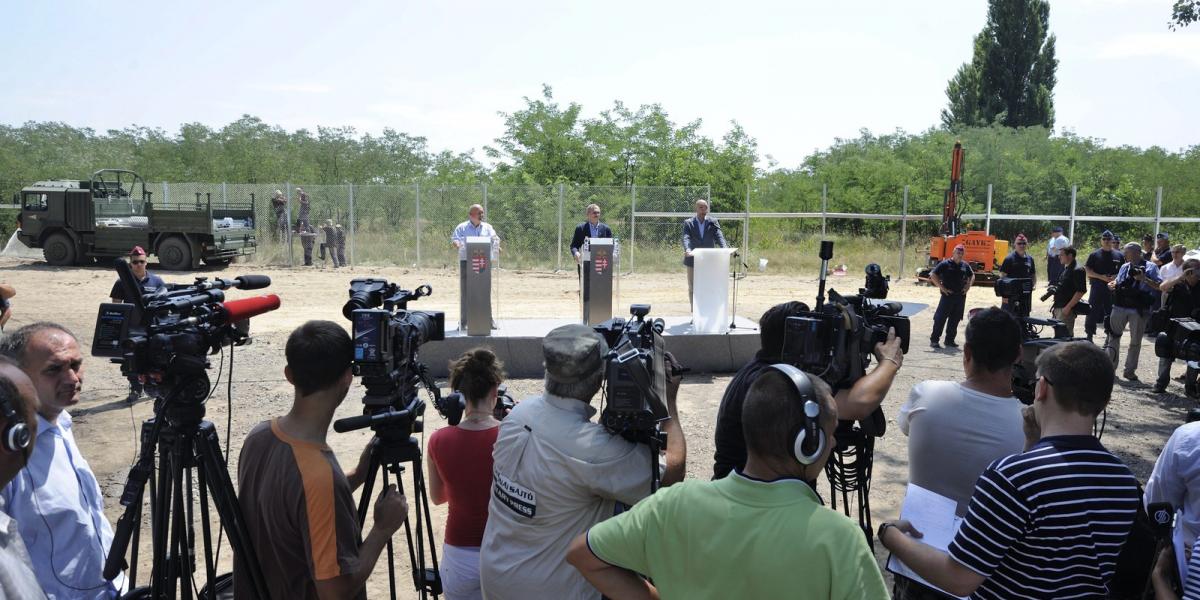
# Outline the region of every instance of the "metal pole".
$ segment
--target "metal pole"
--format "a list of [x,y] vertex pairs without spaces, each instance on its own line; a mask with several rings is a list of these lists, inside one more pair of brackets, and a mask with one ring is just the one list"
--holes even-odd
[[286,209],[286,224],[285,228],[286,232],[285,240],[288,247],[288,267],[294,266],[293,250],[292,246],[291,213],[291,195],[292,189],[289,181],[285,183],[287,200]]
[[1160,230],[1160,224],[1162,204],[1162,188],[1161,186],[1156,189],[1156,201],[1155,224],[1155,234],[1156,238]]
[[1073,184],[1071,192],[1070,218],[1069,223],[1069,237],[1072,245],[1078,245],[1078,243],[1075,239],[1075,225],[1077,194],[1077,186]]
[[750,251],[749,233],[750,211],[750,184],[748,181],[746,185],[745,210],[745,216],[743,224],[743,247],[742,252],[743,258],[747,257]]
[[488,213],[488,192],[487,183],[482,184],[482,200],[484,212],[486,216]]
[[636,229],[636,185],[631,183],[631,221],[629,245],[629,259],[630,273],[632,274],[634,270],[634,255],[636,244],[635,227]]
[[901,240],[898,272],[900,277],[904,277],[905,269],[906,235],[907,223],[909,186],[905,185],[903,189],[902,217],[901,222]]
[[421,263],[421,198],[419,182],[415,183],[415,229],[416,251],[416,265],[419,269]]
[[706,184],[706,200],[709,204],[711,210],[712,203],[711,188],[711,184]]
[[990,235],[990,227],[992,208],[993,186],[992,184],[988,184],[987,189],[987,200],[985,222],[985,232]]
[[163,190],[162,200],[163,204],[169,203],[169,189],[167,181],[162,181],[162,192]]
[[221,188],[222,200],[224,207],[228,208],[227,190],[227,186],[225,182],[222,182]]
[[350,262],[352,266],[355,261],[356,231],[355,222],[355,206],[353,188],[353,184],[350,182],[348,189],[349,214],[350,254]]
[[826,223],[827,201],[827,184],[823,184],[821,200],[822,204],[821,213],[822,211],[822,237],[824,238],[826,234]]
[[560,183],[559,186],[557,239],[557,262],[556,271],[562,271],[562,257],[563,251],[562,244],[563,222],[564,188],[564,184]]

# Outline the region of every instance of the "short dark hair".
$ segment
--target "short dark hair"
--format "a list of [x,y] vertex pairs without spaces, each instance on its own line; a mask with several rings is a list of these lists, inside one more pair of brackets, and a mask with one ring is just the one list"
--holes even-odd
[[47,321],[40,321],[23,326],[15,331],[4,336],[0,343],[0,355],[6,356],[14,360],[21,367],[25,367],[26,352],[28,345],[35,335],[43,331],[54,330],[63,332],[78,342],[77,336],[63,325]]
[[782,354],[784,342],[784,328],[786,319],[791,316],[795,316],[798,312],[810,310],[807,304],[799,301],[791,301],[779,304],[768,309],[759,319],[760,341],[763,354],[770,357],[778,358]]
[[995,372],[1011,367],[1020,358],[1022,338],[1021,325],[1012,314],[999,308],[991,307],[980,311],[970,318],[966,330],[966,346],[970,348],[974,362],[990,372]]
[[[776,370],[772,369],[763,372],[749,388],[742,410],[742,428],[748,451],[762,457],[785,458],[793,456],[792,435],[799,427],[804,417],[803,407],[798,393],[789,377]],[[833,416],[832,408],[833,404],[832,393],[829,386],[820,378],[809,375],[822,409],[822,414],[826,420]],[[825,422],[819,424],[824,428]]]
[[466,352],[449,364],[449,381],[451,389],[462,392],[468,402],[476,402],[486,399],[492,389],[504,381],[506,376],[503,370],[503,365],[492,350],[485,348],[476,348]]
[[1111,360],[1101,348],[1088,341],[1059,343],[1042,350],[1036,360],[1038,377],[1044,377],[1053,388],[1058,403],[1067,409],[1082,415],[1093,417],[1100,414],[1106,407],[1112,393],[1115,370]]
[[1069,246],[1060,250],[1060,252],[1064,253],[1074,258],[1077,256],[1077,250],[1073,246]]
[[293,382],[301,395],[308,395],[328,388],[338,381],[351,366],[353,355],[353,340],[339,324],[325,320],[313,320],[305,323],[292,332],[288,339],[285,352],[288,366],[291,370]]

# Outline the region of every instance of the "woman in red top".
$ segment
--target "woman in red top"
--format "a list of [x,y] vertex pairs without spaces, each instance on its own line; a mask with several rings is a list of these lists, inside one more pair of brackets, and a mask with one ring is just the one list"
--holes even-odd
[[462,394],[465,400],[464,415],[457,426],[441,428],[432,435],[428,444],[428,457],[434,468],[429,470],[428,489],[430,499],[436,504],[449,503],[449,511],[445,532],[442,561],[439,566],[443,589],[447,600],[478,599],[482,598],[479,575],[479,550],[487,520],[493,468],[492,452],[500,423],[493,415],[499,386],[505,378],[501,363],[490,349],[478,348],[467,352],[450,364],[450,388]]

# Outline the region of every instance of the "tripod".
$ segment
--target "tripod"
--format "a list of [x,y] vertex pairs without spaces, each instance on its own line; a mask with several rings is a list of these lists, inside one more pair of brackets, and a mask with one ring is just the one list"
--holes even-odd
[[831,508],[837,510],[839,493],[842,497],[843,511],[847,517],[851,517],[851,493],[854,493],[857,506],[857,520],[867,539],[869,546],[874,550],[872,522],[870,512],[869,496],[873,462],[874,436],[863,431],[860,425],[849,421],[841,421],[835,434],[836,445],[825,468],[831,488]]
[[[372,415],[343,419],[335,423],[335,431],[343,432],[361,428],[370,425],[379,439],[370,449],[369,464],[358,509],[360,529],[364,525],[376,480],[382,470],[382,485],[385,489],[389,484],[389,472],[394,476],[399,492],[404,495],[403,475],[406,463],[411,464],[412,484],[416,494],[415,511],[417,538],[414,546],[411,521],[406,514],[403,524],[414,586],[422,599],[429,597],[437,598],[442,592],[427,491],[423,474],[420,444],[409,433],[420,423],[416,421],[412,408],[400,411],[390,410]],[[387,548],[390,596],[393,600],[397,598],[393,543],[389,538]],[[425,558],[427,550],[432,562],[432,569],[425,569]],[[400,421],[407,421],[409,426],[402,425]]]
[[[111,580],[128,565],[130,590],[136,586],[137,554],[144,493],[148,481],[151,485],[150,505],[152,545],[151,598],[192,598],[191,574],[195,571],[194,497],[192,471],[196,470],[200,498],[201,520],[207,580],[206,598],[216,600],[216,558],[213,551],[209,504],[210,496],[233,548],[235,559],[249,580],[258,598],[268,598],[264,579],[253,551],[245,521],[237,501],[233,484],[223,461],[216,431],[212,423],[204,420],[204,401],[209,393],[209,378],[202,372],[180,376],[179,381],[161,385],[159,390],[170,390],[155,401],[154,417],[144,422],[138,461],[129,473],[120,501],[125,510],[117,522],[113,541],[103,574]],[[129,563],[124,558],[132,537],[133,548]],[[159,475],[155,474],[155,451],[157,447]]]

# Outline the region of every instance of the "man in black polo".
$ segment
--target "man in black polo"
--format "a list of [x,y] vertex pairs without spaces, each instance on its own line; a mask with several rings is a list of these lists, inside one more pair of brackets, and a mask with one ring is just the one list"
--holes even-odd
[[1172,262],[1172,247],[1170,242],[1169,233],[1162,231],[1155,235],[1155,245],[1152,253],[1154,257],[1150,260],[1157,266],[1161,267]]
[[[1002,263],[1001,270],[1005,277],[1017,279],[1032,279],[1032,285],[1036,288],[1036,271],[1033,257],[1027,253],[1028,241],[1024,234],[1018,234],[1014,241],[1014,251],[1008,255]],[[1002,302],[1003,308],[1009,311],[1008,299],[1004,298]]]
[[930,339],[931,348],[940,348],[939,341],[945,328],[945,346],[952,348],[959,347],[955,340],[958,325],[964,313],[966,296],[973,282],[974,275],[971,266],[963,259],[966,247],[959,243],[953,250],[952,257],[938,263],[930,273],[930,281],[941,291],[941,297],[934,316],[933,330]]
[[1069,337],[1074,337],[1074,326],[1077,314],[1077,308],[1086,290],[1086,270],[1078,264],[1076,258],[1077,252],[1075,248],[1069,246],[1060,250],[1057,259],[1063,267],[1054,296],[1051,312],[1052,317],[1063,322],[1065,326]]
[[[1162,282],[1159,289],[1166,298],[1165,307],[1170,318],[1200,317],[1200,260],[1190,259],[1183,263],[1182,275]],[[1170,380],[1170,370],[1173,362],[1171,358],[1160,357],[1154,393],[1163,393],[1167,391]],[[1188,362],[1184,380],[1186,396],[1197,398],[1197,377],[1200,371],[1192,366],[1196,363]]]
[[1096,333],[1097,323],[1103,324],[1112,309],[1112,293],[1107,284],[1114,281],[1118,270],[1124,259],[1122,253],[1115,249],[1116,237],[1111,231],[1106,230],[1102,233],[1100,247],[1089,255],[1085,264],[1085,271],[1090,284],[1089,302],[1091,309],[1085,320],[1085,332],[1090,342]]

